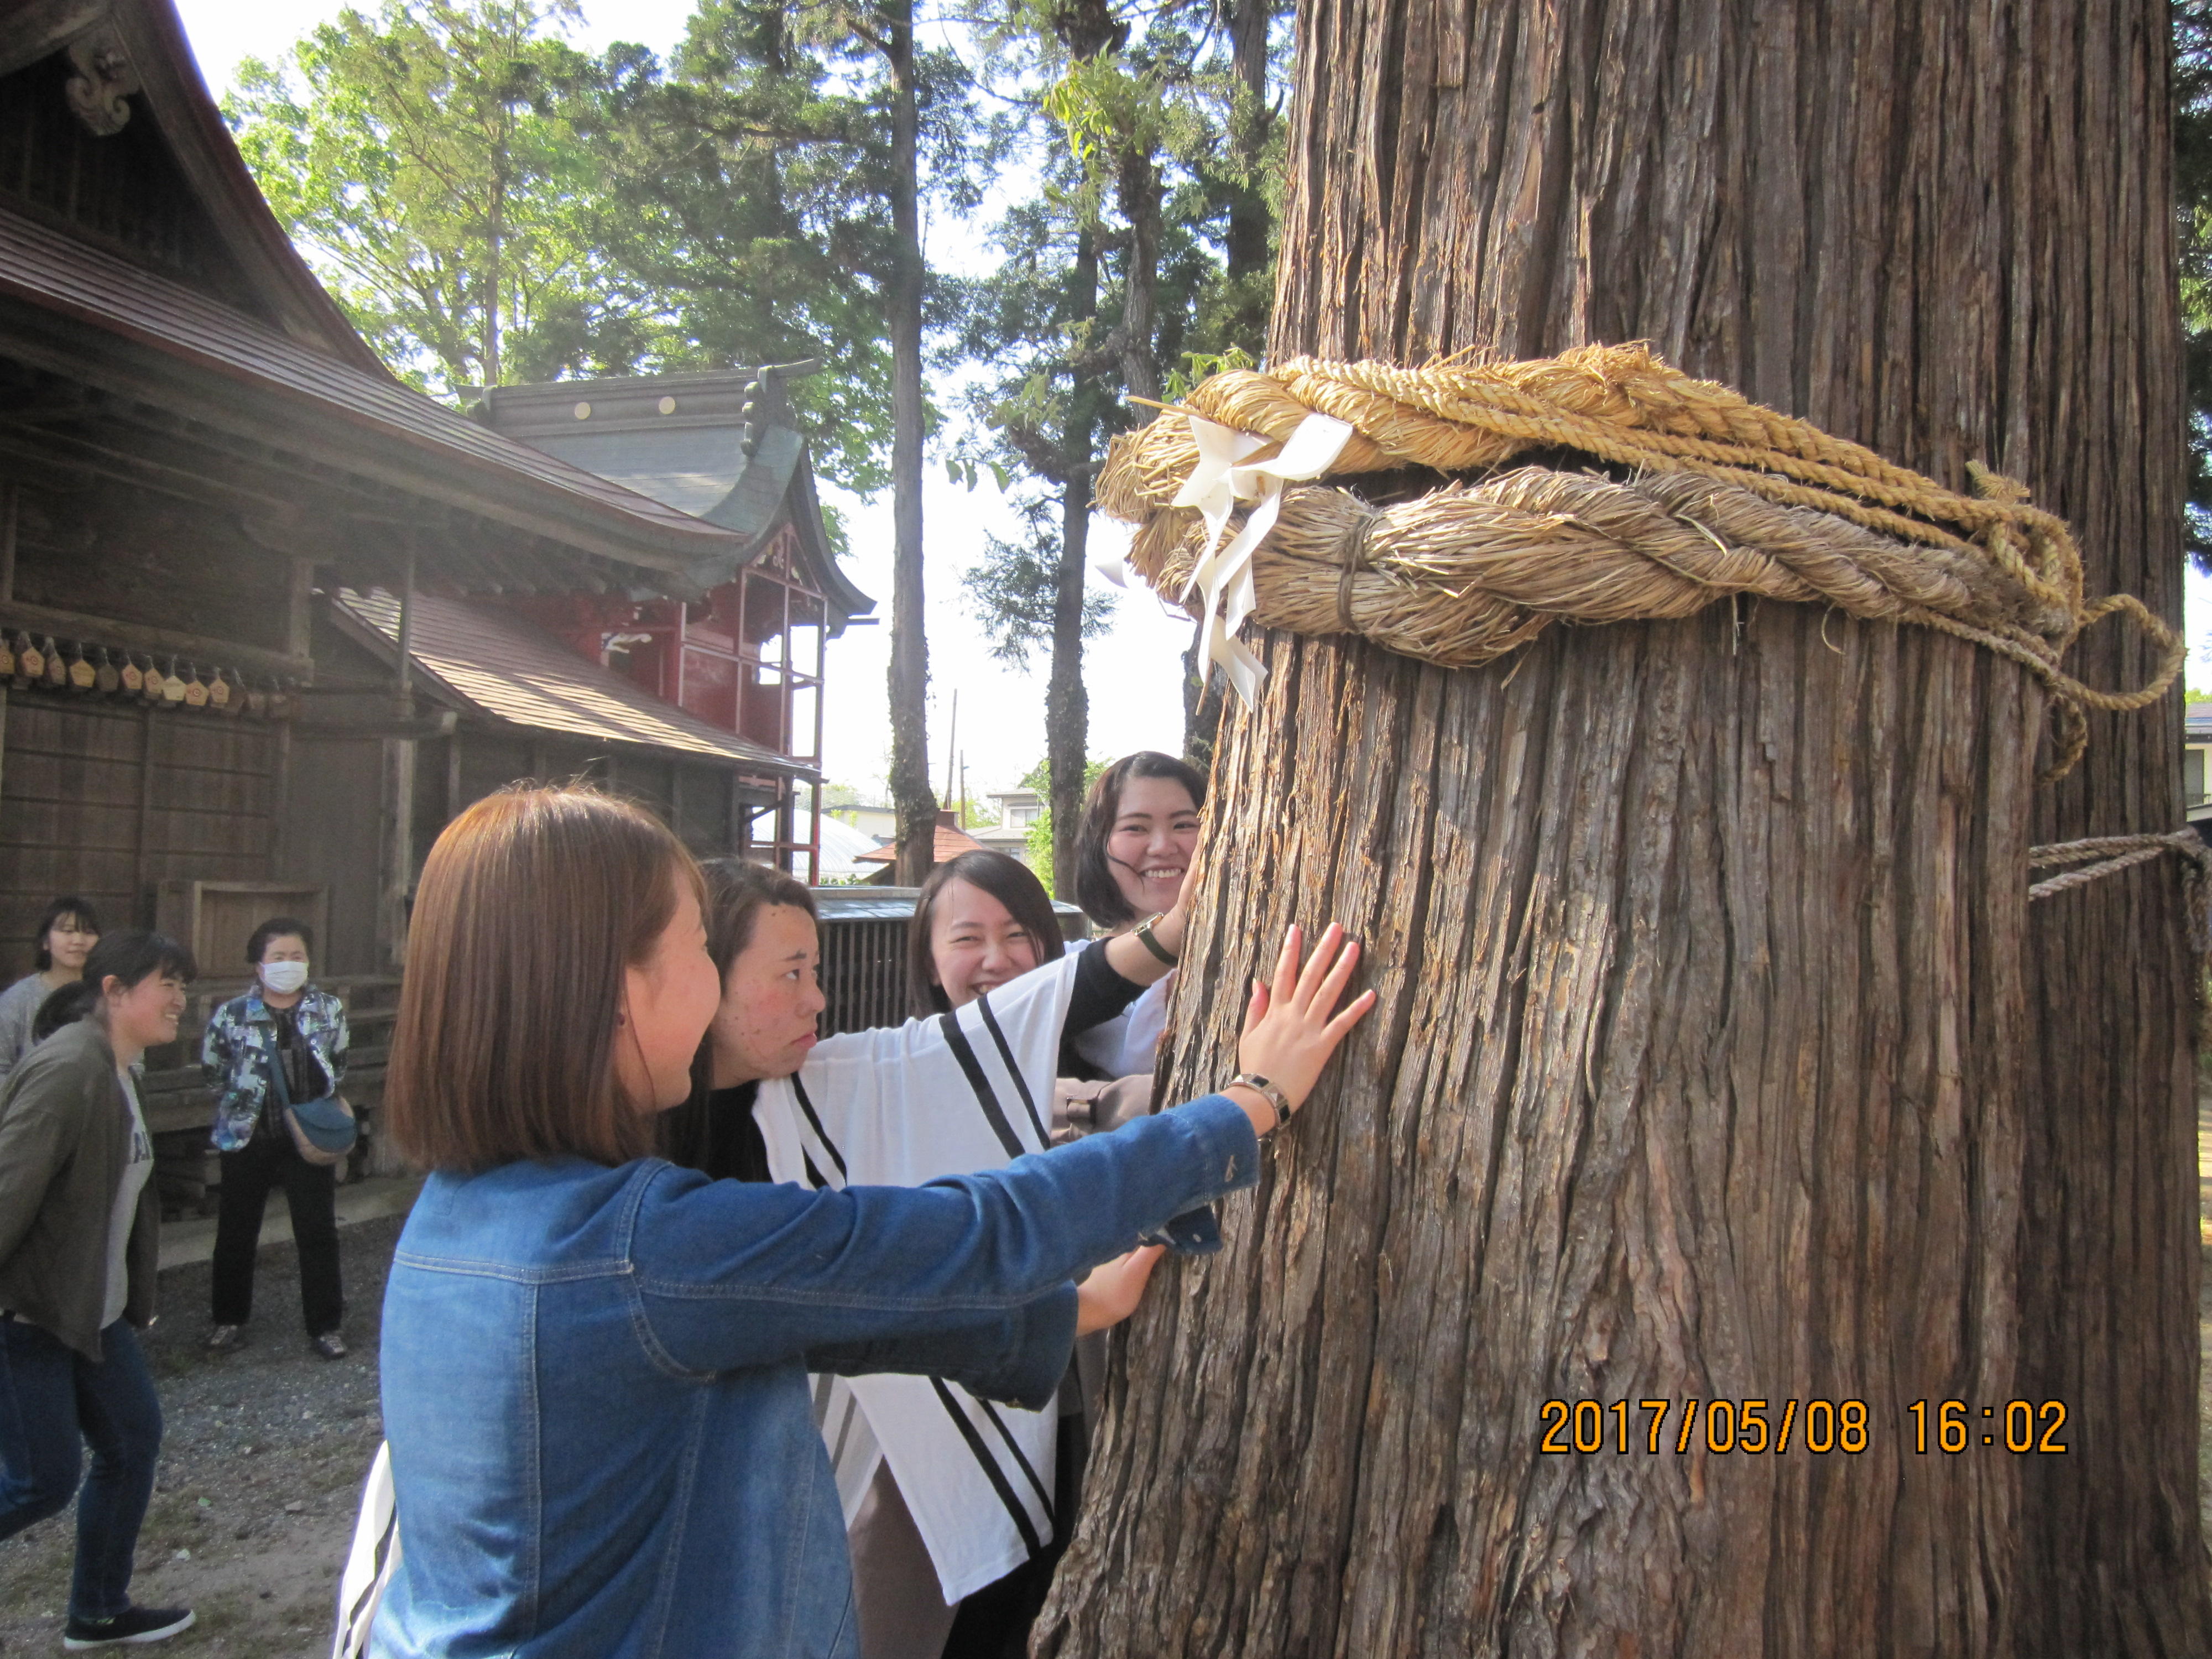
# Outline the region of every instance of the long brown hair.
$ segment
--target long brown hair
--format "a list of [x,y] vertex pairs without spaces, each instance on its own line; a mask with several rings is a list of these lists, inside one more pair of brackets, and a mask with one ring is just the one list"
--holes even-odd
[[1109,865],[1106,846],[1120,812],[1120,799],[1126,782],[1132,778],[1158,778],[1181,783],[1190,795],[1194,810],[1204,807],[1206,787],[1206,775],[1183,760],[1155,751],[1139,751],[1115,761],[1097,776],[1088,795],[1075,842],[1073,896],[1093,922],[1109,930],[1123,927],[1139,920],[1139,914],[1123,894]]
[[[713,1070],[713,1039],[711,1027],[693,1060],[691,1093],[681,1105],[659,1115],[659,1152],[672,1162],[714,1176],[757,1181],[769,1180],[764,1143],[750,1117],[749,1099],[740,1111],[710,1107]],[[804,884],[785,872],[750,860],[733,858],[711,860],[702,866],[706,887],[705,920],[708,951],[726,994],[731,965],[750,943],[761,910],[773,906],[789,905],[817,917],[813,897]]]
[[1065,943],[1049,897],[1038,878],[1024,865],[1004,853],[985,849],[965,853],[933,869],[920,890],[908,933],[908,976],[911,1018],[924,1018],[950,1010],[950,1000],[935,977],[931,939],[934,906],[945,885],[954,880],[963,881],[997,899],[1033,941],[1040,964],[1065,955]]
[[613,1067],[613,1044],[626,968],[643,961],[673,915],[679,881],[701,892],[698,866],[667,828],[646,811],[584,787],[504,790],[476,803],[447,827],[429,852],[418,886],[384,1097],[394,1139],[414,1159],[433,1169],[476,1171],[520,1159],[573,1155],[613,1165],[646,1153],[653,1142],[651,1116],[623,1097]]

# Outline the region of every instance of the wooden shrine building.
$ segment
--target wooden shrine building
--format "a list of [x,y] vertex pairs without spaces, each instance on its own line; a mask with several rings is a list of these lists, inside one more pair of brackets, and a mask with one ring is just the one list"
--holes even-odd
[[[819,768],[825,642],[874,607],[842,574],[826,536],[805,438],[790,415],[783,382],[812,366],[499,386],[484,392],[475,413],[503,434],[744,537],[747,551],[732,578],[697,599],[639,599],[613,592],[518,599],[514,606],[567,641],[579,653],[757,750]],[[768,770],[741,792],[745,844],[757,854],[816,880],[819,852],[819,820],[818,773],[802,821],[792,772]]]
[[[268,884],[326,890],[331,969],[368,973],[396,962],[412,876],[431,835],[465,802],[517,776],[597,775],[660,807],[702,854],[753,849],[805,869],[792,802],[817,780],[822,640],[870,606],[829,558],[800,434],[770,417],[743,454],[738,374],[496,391],[474,420],[405,388],[383,368],[298,258],[258,192],[201,82],[168,0],[0,0],[0,968],[27,959],[35,912],[54,891],[81,890],[115,921],[155,920],[164,884]],[[618,453],[543,433],[551,408],[573,427],[587,397]],[[623,429],[631,403],[663,423],[650,434]],[[641,437],[682,450],[637,464]]]
[[778,424],[743,458],[738,427],[677,382],[681,419],[711,413],[732,453],[718,519],[676,490],[631,488],[619,469],[442,406],[387,373],[300,259],[258,192],[200,78],[170,0],[0,0],[0,975],[28,971],[34,918],[52,894],[82,893],[112,926],[160,921],[201,952],[210,997],[244,981],[244,934],[258,913],[301,908],[322,921],[318,978],[368,983],[400,962],[413,878],[434,833],[465,804],[518,777],[592,775],[657,806],[701,854],[755,851],[805,868],[792,802],[817,781],[821,638],[870,607],[828,560],[799,434]]

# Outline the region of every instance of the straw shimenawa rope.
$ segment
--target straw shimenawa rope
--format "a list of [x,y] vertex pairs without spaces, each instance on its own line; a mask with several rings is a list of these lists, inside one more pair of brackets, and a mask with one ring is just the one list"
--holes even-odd
[[2204,963],[2212,949],[2212,851],[2194,828],[2173,831],[2098,837],[2029,848],[2027,861],[2030,869],[2071,866],[2061,873],[2030,885],[2027,895],[2030,903],[2054,897],[2171,853],[2180,856],[2188,925],[2188,941],[2197,969],[2189,977],[2197,1012],[2199,1047],[2212,1042],[2212,994],[2209,994]]
[[[1641,344],[1586,347],[1544,361],[1486,364],[1453,360],[1415,368],[1295,358],[1270,371],[1218,374],[1194,389],[1183,406],[1114,441],[1097,490],[1103,510],[1140,526],[1129,560],[1158,592],[1178,595],[1208,550],[1200,515],[1171,501],[1200,459],[1187,413],[1281,443],[1313,412],[1353,427],[1329,477],[1417,471],[1456,476],[1428,493],[1381,507],[1328,483],[1291,485],[1252,565],[1257,622],[1296,633],[1357,632],[1394,651],[1446,666],[1473,666],[1509,652],[1552,625],[1686,617],[1732,593],[1834,605],[1856,617],[1925,625],[1984,646],[2033,672],[2053,700],[2057,776],[2072,767],[2087,740],[2083,709],[2132,710],[2163,696],[2186,656],[2183,639],[2131,594],[2084,600],[2080,556],[2065,521],[2027,502],[2021,486],[1970,465],[1978,495],[1961,495],[1865,449],[1674,369]],[[2159,667],[2141,690],[2112,693],[2084,685],[2059,664],[2083,629],[2115,612],[2130,617],[2160,653]],[[1534,467],[1495,471],[1534,450],[1571,450],[1629,473],[1627,479]]]

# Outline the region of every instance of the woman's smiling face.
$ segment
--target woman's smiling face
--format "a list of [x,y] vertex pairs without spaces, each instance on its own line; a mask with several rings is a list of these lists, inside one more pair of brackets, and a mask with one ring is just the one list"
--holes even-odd
[[1036,942],[999,899],[966,880],[948,880],[933,898],[930,918],[930,950],[933,977],[952,1007],[959,1008],[1036,967],[1040,958]]
[[1183,784],[1171,778],[1132,776],[1123,783],[1106,847],[1109,866],[1123,896],[1143,916],[1166,911],[1175,903],[1196,848],[1200,827],[1197,805]]

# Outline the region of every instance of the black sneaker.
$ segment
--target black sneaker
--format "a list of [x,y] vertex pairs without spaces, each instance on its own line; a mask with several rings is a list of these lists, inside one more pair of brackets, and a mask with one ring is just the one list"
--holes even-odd
[[188,1608],[151,1608],[133,1607],[104,1621],[70,1617],[65,1626],[63,1645],[66,1650],[82,1650],[116,1645],[149,1644],[162,1641],[191,1626],[195,1614]]

